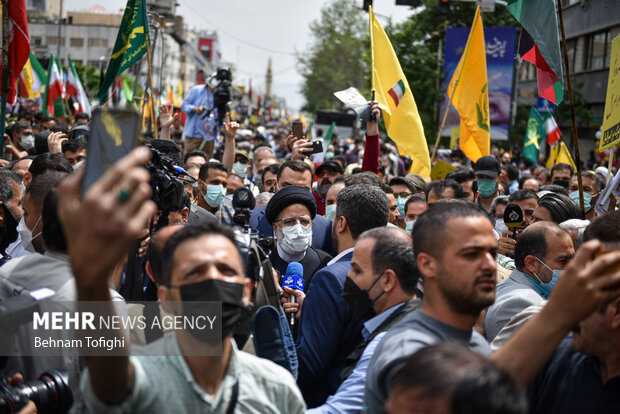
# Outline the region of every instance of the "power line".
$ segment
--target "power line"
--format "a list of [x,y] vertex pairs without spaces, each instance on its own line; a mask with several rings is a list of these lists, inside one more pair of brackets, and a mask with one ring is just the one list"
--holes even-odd
[[204,17],[200,12],[189,5],[189,1],[182,2],[199,17],[206,23],[213,27],[220,32],[230,37],[239,42],[252,47],[262,50],[274,53],[282,54],[286,55],[295,56],[295,53],[282,51],[274,49],[269,48],[249,42],[234,35],[222,29],[218,26],[214,24]]

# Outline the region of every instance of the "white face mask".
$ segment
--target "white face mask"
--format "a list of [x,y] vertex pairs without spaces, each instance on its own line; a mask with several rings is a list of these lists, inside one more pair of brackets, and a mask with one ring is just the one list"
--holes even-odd
[[290,255],[298,255],[306,251],[311,244],[312,236],[312,227],[304,227],[300,224],[295,224],[297,225],[281,228],[279,227],[280,231],[278,233],[278,243],[283,250]]
[[508,230],[508,228],[505,224],[503,219],[496,219],[495,225],[495,229],[500,236],[502,235],[503,231]]
[[[18,224],[17,229],[21,239],[22,244],[24,249],[34,254],[36,251],[32,243],[32,241],[41,235],[43,231],[39,231],[36,235],[32,236],[32,231],[28,228],[23,217],[22,217]],[[40,216],[33,227],[35,230],[41,219],[41,216]]]
[[22,135],[20,142],[20,146],[26,151],[34,147],[35,143],[35,139],[33,135],[24,135],[23,137]]
[[247,164],[239,163],[241,162],[236,162],[235,164],[234,162],[232,169],[234,174],[238,175],[243,178],[245,178],[247,174],[247,168],[248,168]]

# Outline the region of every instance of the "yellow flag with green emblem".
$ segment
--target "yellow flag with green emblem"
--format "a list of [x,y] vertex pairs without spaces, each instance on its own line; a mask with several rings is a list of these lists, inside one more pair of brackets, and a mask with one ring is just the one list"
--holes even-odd
[[465,49],[448,87],[447,95],[452,97],[452,104],[460,114],[460,147],[469,159],[475,162],[481,157],[490,154],[490,130],[486,56],[484,34],[479,5],[478,5],[468,40]]
[[121,73],[139,60],[146,52],[146,47],[149,40],[149,27],[146,9],[146,0],[128,0],[121,23],[113,51],[110,58],[103,82],[98,94],[98,98],[101,103],[108,99],[108,90]]
[[409,155],[413,161],[410,173],[416,173],[427,179],[430,175],[430,158],[422,124],[412,92],[388,37],[370,7],[369,11],[370,19],[370,30],[372,65],[372,89],[376,91],[375,98],[381,108],[388,135],[396,144],[400,155]]

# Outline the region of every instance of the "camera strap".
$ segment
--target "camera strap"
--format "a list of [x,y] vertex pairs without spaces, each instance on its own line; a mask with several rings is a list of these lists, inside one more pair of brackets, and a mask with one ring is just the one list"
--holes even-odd
[[239,380],[237,380],[233,386],[232,389],[231,395],[231,399],[227,409],[225,413],[228,414],[234,414],[235,408],[238,400],[239,388]]

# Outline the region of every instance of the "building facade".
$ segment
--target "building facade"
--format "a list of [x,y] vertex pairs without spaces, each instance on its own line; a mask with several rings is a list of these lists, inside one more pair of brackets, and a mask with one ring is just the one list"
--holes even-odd
[[[608,81],[612,40],[620,34],[620,8],[617,0],[562,0],[563,14],[567,43],[568,57],[573,89],[582,94],[593,115],[587,125],[579,125],[578,132],[582,159],[587,159],[589,153],[595,149],[596,133],[602,124]],[[536,70],[532,64],[523,61],[519,74],[519,104],[536,105]],[[567,143],[572,146],[572,136],[570,120],[560,123],[560,127]],[[563,79],[565,92],[563,105],[568,105],[567,81]]]

